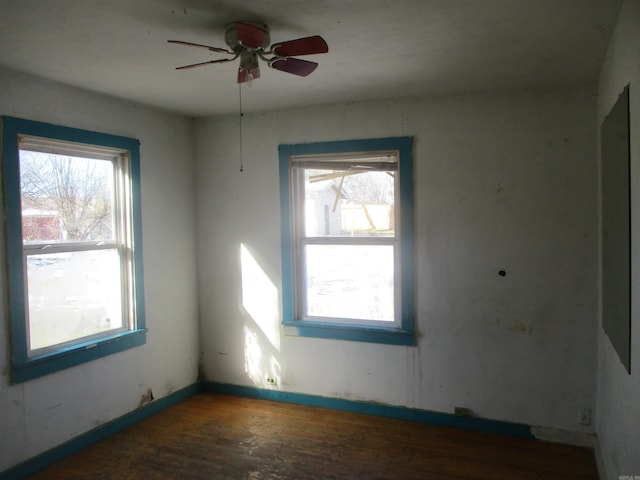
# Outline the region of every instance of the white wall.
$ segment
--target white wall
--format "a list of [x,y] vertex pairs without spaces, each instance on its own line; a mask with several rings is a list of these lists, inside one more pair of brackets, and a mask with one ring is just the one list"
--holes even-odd
[[[196,170],[200,316],[204,368],[207,380],[263,387],[265,374],[280,376],[280,390],[371,401],[453,413],[454,406],[466,406],[482,417],[589,433],[593,427],[578,425],[578,408],[594,408],[597,292],[597,175],[594,87],[574,86],[566,88],[458,95],[345,104],[249,114],[244,116],[244,173],[239,173],[238,116],[214,117],[196,121]],[[417,338],[415,348],[284,336],[279,327],[281,285],[279,211],[278,144],[404,135],[415,136],[415,155]]]
[[623,475],[640,475],[640,292],[637,287],[640,283],[640,223],[638,215],[640,211],[640,178],[638,174],[640,167],[640,64],[638,60],[638,46],[640,42],[640,0],[624,0],[600,76],[598,94],[598,128],[626,85],[630,84],[631,176],[632,252],[632,300],[631,355],[631,375],[627,373],[599,322],[598,331],[597,408],[597,431],[604,468],[608,479],[614,480]]
[[[1,319],[0,340],[0,467],[1,471],[101,424],[135,409],[148,388],[159,398],[196,381],[198,357],[195,244],[191,120],[9,71],[0,68],[0,114],[138,138],[141,142],[143,245],[145,277],[146,319],[149,332],[146,345],[14,386],[9,385],[9,346],[5,275],[0,276],[0,313]],[[0,269],[4,271],[4,245],[0,245],[2,262]]]
[[[184,118],[0,69],[0,113],[141,139],[144,255],[148,340],[146,345],[16,386],[9,386],[6,293],[0,297],[3,326],[0,339],[0,426],[0,471],[137,407],[141,394],[151,387],[158,398],[196,381],[198,357],[197,291],[199,295],[201,360],[208,380],[263,387],[265,374],[278,376],[282,390],[452,412],[455,406],[466,406],[483,417],[584,432],[592,429],[578,425],[578,408],[594,408],[597,324],[597,215],[596,108],[593,88],[586,86],[459,95],[335,105],[244,115],[244,173],[239,173],[238,117],[217,117],[195,121],[195,139],[191,121]],[[279,328],[281,283],[277,145],[287,143],[393,136],[415,136],[417,342],[415,348],[283,336]],[[617,392],[638,392],[638,377],[609,379],[616,360],[601,336],[600,381],[603,390],[596,418],[638,411],[637,402],[622,404]],[[611,428],[599,421],[604,451],[628,467],[631,450],[620,445],[635,438],[622,419]],[[2,277],[0,291],[7,292]]]

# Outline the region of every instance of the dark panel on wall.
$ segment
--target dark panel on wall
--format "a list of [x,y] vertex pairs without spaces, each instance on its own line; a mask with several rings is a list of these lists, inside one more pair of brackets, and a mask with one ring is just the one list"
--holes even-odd
[[630,159],[629,98],[628,85],[621,94],[610,112],[606,117],[601,127],[602,234],[603,300],[603,327],[627,371],[630,372],[631,294],[631,269]]

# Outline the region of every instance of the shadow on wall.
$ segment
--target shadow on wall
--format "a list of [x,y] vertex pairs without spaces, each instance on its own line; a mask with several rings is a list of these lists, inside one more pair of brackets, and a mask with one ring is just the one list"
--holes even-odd
[[242,299],[242,307],[245,313],[244,338],[244,348],[245,372],[254,385],[259,387],[280,385],[281,367],[279,360],[280,350],[280,315],[278,290],[245,244],[240,244],[240,252]]

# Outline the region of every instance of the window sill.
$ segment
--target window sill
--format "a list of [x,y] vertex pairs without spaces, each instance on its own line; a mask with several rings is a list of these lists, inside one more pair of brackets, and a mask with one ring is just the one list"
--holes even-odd
[[311,337],[338,340],[353,341],[412,346],[414,343],[414,335],[411,331],[395,328],[343,325],[313,321],[294,320],[282,322],[284,334],[288,336]]
[[118,333],[108,337],[96,339],[26,359],[13,359],[11,380],[13,384],[20,383],[33,379],[70,367],[145,344],[146,340],[146,328]]

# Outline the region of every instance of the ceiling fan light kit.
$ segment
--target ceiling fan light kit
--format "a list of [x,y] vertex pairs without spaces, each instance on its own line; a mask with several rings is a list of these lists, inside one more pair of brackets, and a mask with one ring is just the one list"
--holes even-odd
[[259,59],[265,61],[269,67],[284,72],[304,77],[312,73],[319,65],[315,62],[294,58],[298,56],[326,53],[328,52],[328,46],[325,40],[317,35],[276,43],[269,47],[271,41],[269,27],[262,23],[250,21],[237,21],[226,26],[225,39],[228,49],[169,39],[169,43],[205,48],[212,52],[231,55],[230,57],[177,67],[178,70],[187,69],[210,64],[229,62],[241,58],[237,76],[237,83],[244,83],[260,77]]

